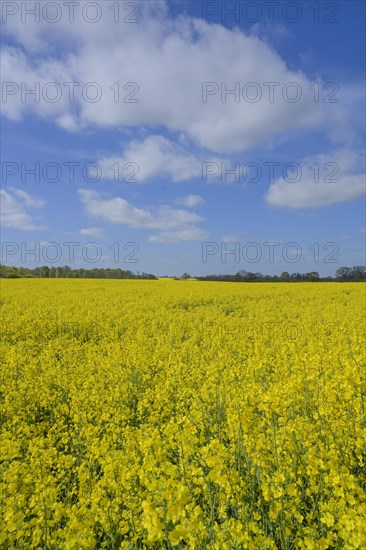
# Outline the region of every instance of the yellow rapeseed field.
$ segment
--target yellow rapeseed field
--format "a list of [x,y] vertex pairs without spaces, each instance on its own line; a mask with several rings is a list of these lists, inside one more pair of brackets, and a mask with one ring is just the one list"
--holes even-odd
[[2,280],[1,495],[2,528],[0,538],[0,549],[140,549],[144,548],[195,549],[366,549],[365,402],[365,286],[361,283],[242,284],[190,281],[36,280]]

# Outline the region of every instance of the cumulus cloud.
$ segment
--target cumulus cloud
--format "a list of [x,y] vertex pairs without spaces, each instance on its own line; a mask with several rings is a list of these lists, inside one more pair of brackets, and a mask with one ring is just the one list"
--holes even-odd
[[[203,160],[189,152],[187,148],[168,139],[160,135],[152,135],[143,140],[133,140],[126,146],[122,156],[104,157],[97,162],[101,168],[104,177],[118,181],[122,180],[127,183],[138,183],[158,177],[161,178],[167,178],[174,182],[179,182],[202,176],[202,164]],[[211,159],[212,162],[218,162],[218,159]]]
[[197,227],[189,227],[180,230],[170,231],[165,231],[155,235],[149,237],[149,242],[154,242],[177,243],[183,241],[202,240],[207,239],[209,235],[208,232]]
[[44,206],[45,205],[45,201],[44,200],[33,197],[23,190],[15,188],[10,188],[9,190],[13,192],[13,193],[25,206],[29,207],[40,208]]
[[[195,143],[208,150],[218,152],[234,152],[269,145],[274,137],[295,130],[322,127],[327,119],[324,102],[315,102],[310,87],[311,83],[303,73],[289,69],[273,48],[258,36],[189,17],[169,17],[166,2],[139,2],[139,23],[121,26],[113,22],[113,10],[103,10],[103,17],[95,25],[85,22],[77,9],[73,25],[63,19],[55,24],[38,23],[19,24],[20,17],[9,17],[4,29],[17,45],[2,49],[2,69],[4,82],[14,82],[18,88],[8,90],[3,106],[4,114],[17,120],[29,111],[53,120],[60,126],[71,131],[87,127],[118,128],[155,127],[185,134]],[[22,102],[21,84],[33,90],[38,81],[40,88],[39,103],[30,95]],[[178,157],[179,165],[184,173],[197,170],[194,159]],[[57,89],[47,87],[49,82],[58,83],[62,96],[56,101],[52,100]],[[100,97],[97,102],[92,101],[96,89],[86,87],[92,81],[99,87]],[[76,83],[73,97],[64,82]],[[60,58],[58,46],[61,42],[65,53]],[[332,104],[333,114],[338,106]]]
[[0,190],[1,199],[0,203],[1,207],[1,224],[5,227],[26,231],[41,231],[46,229],[46,227],[36,224],[33,217],[27,211],[28,208],[40,208],[44,206],[44,201],[33,197],[20,189],[12,188],[8,190]]
[[177,203],[186,207],[193,208],[200,205],[205,203],[205,200],[199,195],[198,195],[191,194],[184,197],[181,197],[176,200]]
[[225,244],[239,242],[240,240],[240,238],[236,235],[224,235],[221,239],[221,241],[225,243]]
[[135,229],[146,229],[158,231],[158,234],[150,236],[150,241],[171,242],[177,242],[183,240],[195,240],[207,237],[207,233],[199,229],[195,224],[203,221],[202,217],[192,212],[182,209],[174,209],[167,205],[163,205],[150,210],[135,207],[126,200],[120,197],[107,198],[100,193],[91,190],[81,189],[79,193],[82,203],[87,214],[95,218],[114,224],[123,224]]
[[84,236],[87,236],[97,238],[103,238],[104,236],[104,230],[100,228],[94,227],[90,227],[92,228],[83,228],[80,230],[80,234]]
[[305,208],[322,207],[358,198],[365,195],[366,186],[363,167],[364,163],[363,154],[359,151],[343,149],[328,155],[322,154],[312,158],[305,159],[300,166],[289,172],[286,178],[279,178],[272,183],[266,195],[266,200],[270,205],[293,208]]

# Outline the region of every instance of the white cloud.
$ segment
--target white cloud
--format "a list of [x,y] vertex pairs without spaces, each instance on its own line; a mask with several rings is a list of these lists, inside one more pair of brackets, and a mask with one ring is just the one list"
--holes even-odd
[[103,238],[104,236],[104,230],[100,228],[94,227],[90,227],[92,228],[83,228],[80,230],[80,234],[84,236],[88,236],[98,238]]
[[20,189],[14,188],[9,188],[9,190],[13,192],[24,205],[29,207],[40,208],[44,206],[45,205],[45,201],[31,196],[26,192]]
[[[282,178],[276,180],[272,183],[266,196],[267,201],[270,205],[293,208],[304,208],[321,207],[355,199],[364,196],[366,188],[363,166],[363,153],[356,151],[343,149],[328,155],[319,155],[314,158],[305,159],[300,166],[301,170],[289,172],[286,179]],[[300,177],[295,183],[288,180]]]
[[366,227],[362,227],[361,229],[360,227],[360,233],[365,234],[366,232]]
[[44,201],[32,197],[27,193],[19,189],[10,188],[8,191],[4,190],[0,190],[1,200],[1,224],[5,227],[26,231],[41,231],[47,228],[45,226],[37,225],[31,215],[27,212],[27,208],[40,208],[44,205]]
[[238,236],[234,235],[224,235],[221,240],[223,242],[227,244],[227,243],[231,243],[240,242],[240,238]]
[[[98,163],[102,170],[104,177],[128,183],[137,183],[146,181],[155,177],[164,178],[168,178],[175,182],[179,182],[193,178],[202,177],[202,162],[208,159],[201,159],[189,153],[187,149],[160,135],[152,135],[141,141],[133,140],[126,147],[121,157],[116,156],[110,157],[103,157]],[[219,162],[218,159],[209,159],[213,162]]]
[[202,240],[207,239],[210,234],[206,231],[196,227],[187,227],[187,228],[175,231],[165,231],[155,235],[149,237],[149,242],[156,242],[175,243],[183,241]]
[[120,197],[106,198],[101,194],[95,191],[84,189],[78,190],[86,213],[91,216],[113,224],[123,224],[136,229],[147,229],[159,231],[159,234],[151,236],[149,240],[156,241],[167,241],[171,242],[174,235],[177,241],[184,240],[192,240],[201,239],[202,235],[207,236],[208,235],[193,224],[203,221],[203,218],[196,214],[183,209],[174,209],[167,205],[163,205],[151,210],[136,208],[126,200]]
[[205,200],[199,195],[198,195],[191,194],[184,197],[181,197],[176,200],[176,203],[186,207],[193,208],[200,205],[205,203]]
[[251,25],[251,34],[256,36],[265,41],[273,44],[283,42],[291,37],[291,33],[287,27],[283,24],[276,21],[268,21],[264,22],[260,21]]
[[[47,58],[36,58],[34,62],[20,49],[13,47],[2,47],[0,58],[2,70],[3,113],[12,120],[20,120],[26,112],[32,112],[41,117],[53,119],[58,123],[58,117],[66,117],[69,110],[72,106],[68,100],[68,95],[61,94],[60,100],[54,102],[47,99],[52,99],[52,83],[72,82],[72,75],[68,67],[57,59]],[[32,90],[37,92],[32,94]]]
[[[311,83],[303,73],[290,70],[271,46],[256,36],[246,34],[238,29],[230,29],[188,17],[168,18],[166,4],[159,2],[139,2],[139,24],[123,24],[123,32],[118,24],[114,23],[112,10],[104,10],[102,19],[95,25],[83,21],[78,9],[73,25],[63,20],[52,25],[43,23],[20,24],[15,17],[10,17],[4,29],[25,51],[15,47],[3,47],[2,76],[5,82],[25,83],[30,89],[39,81],[41,88],[40,100],[37,104],[30,95],[22,103],[20,91],[7,97],[3,105],[4,114],[18,120],[28,111],[52,119],[60,126],[71,131],[86,127],[136,127],[163,128],[186,135],[194,142],[211,151],[233,152],[250,149],[258,145],[267,146],[275,136],[297,129],[317,128],[327,123],[326,103],[314,101]],[[98,83],[102,96],[98,103],[88,102],[82,95],[83,86],[92,82]],[[61,86],[62,96],[59,101],[44,100],[43,93],[47,82],[56,82]],[[229,90],[235,87],[238,82],[240,90],[238,103],[232,95],[221,97],[221,84]],[[211,82],[217,91],[202,103],[202,85]],[[184,172],[194,170],[195,163],[191,158],[179,159],[179,166]],[[74,101],[69,101],[69,91],[63,82],[77,82]],[[290,83],[295,83],[300,91],[298,102],[285,100],[287,89],[290,99],[296,91]],[[243,92],[243,87],[250,82],[257,83],[258,101],[254,102],[249,99],[257,93],[254,87]],[[110,88],[117,80],[121,83],[118,99]],[[274,83],[274,102],[269,101],[269,86],[262,83]],[[58,46],[62,43],[64,56],[60,59]],[[125,90],[123,86],[127,82],[137,83]],[[337,105],[332,105],[332,115],[337,109]],[[139,103],[130,103],[130,99],[137,99]]]

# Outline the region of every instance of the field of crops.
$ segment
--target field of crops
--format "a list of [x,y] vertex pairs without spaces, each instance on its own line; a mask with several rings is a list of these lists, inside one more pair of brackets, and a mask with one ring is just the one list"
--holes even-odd
[[183,548],[250,549],[366,549],[365,398],[365,286],[361,283],[245,284],[163,280],[159,281],[47,280],[2,280],[1,474],[2,478],[0,548],[87,549]]

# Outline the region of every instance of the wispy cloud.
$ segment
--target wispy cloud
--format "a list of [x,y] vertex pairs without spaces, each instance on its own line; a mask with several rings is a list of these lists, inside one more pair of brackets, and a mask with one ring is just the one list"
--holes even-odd
[[172,242],[172,239],[181,240],[195,240],[203,238],[208,235],[193,224],[203,222],[203,218],[195,213],[182,209],[175,209],[167,205],[164,205],[150,209],[137,208],[121,197],[106,198],[102,194],[91,190],[83,189],[78,191],[87,214],[95,218],[114,224],[123,224],[136,229],[146,229],[160,231],[157,235],[150,236],[148,240],[155,241],[167,241]]
[[[281,178],[272,183],[266,195],[267,202],[274,206],[294,208],[309,208],[322,207],[362,197],[365,193],[366,187],[362,155],[361,151],[349,150],[341,150],[329,155],[319,155],[303,162],[300,168],[301,177],[294,173],[288,175],[287,179]],[[319,176],[315,170],[321,171]],[[313,167],[310,171],[309,167]]]
[[35,221],[34,217],[28,212],[28,208],[41,208],[46,204],[43,200],[33,197],[23,190],[13,188],[6,190],[0,190],[1,198],[1,224],[5,227],[26,231],[42,231],[46,229],[46,227],[42,225],[38,225]]
[[191,194],[184,197],[181,197],[176,199],[176,203],[186,207],[193,208],[200,205],[205,203],[205,200],[199,195],[198,195]]
[[[195,155],[189,152],[187,148],[175,142],[160,135],[152,135],[143,140],[134,140],[127,144],[121,156],[102,157],[98,162],[102,170],[104,177],[127,183],[141,183],[156,178],[162,179],[167,178],[174,182],[181,182],[202,176],[202,162],[208,159],[201,155]],[[215,158],[210,158],[214,162],[220,162],[220,160]]]
[[92,228],[82,228],[80,231],[80,235],[85,236],[93,237],[98,238],[103,238],[105,235],[105,233],[103,229],[95,227],[90,227]]

